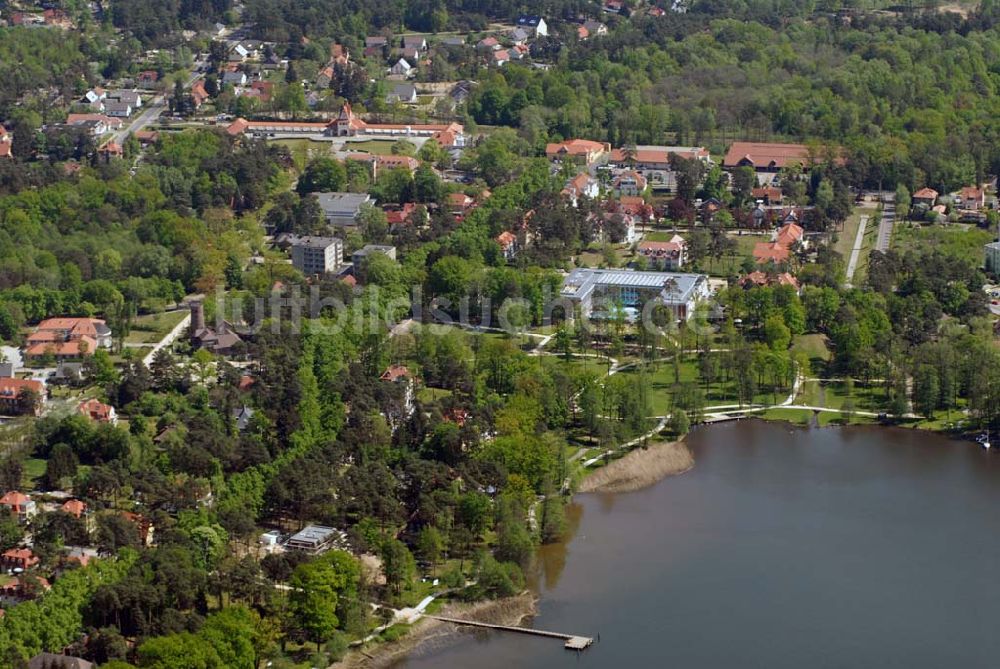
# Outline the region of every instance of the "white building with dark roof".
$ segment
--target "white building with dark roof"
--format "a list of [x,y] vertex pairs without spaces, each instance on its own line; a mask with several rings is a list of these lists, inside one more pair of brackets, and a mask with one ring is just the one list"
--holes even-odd
[[343,241],[334,237],[306,236],[296,236],[289,239],[293,266],[305,275],[323,274],[333,272],[343,263]]
[[365,193],[337,192],[324,192],[316,194],[319,205],[327,222],[331,225],[339,227],[347,227],[356,225],[356,219],[363,205],[371,202],[370,196]]
[[516,21],[516,25],[533,37],[546,36],[548,35],[547,25],[545,21],[541,16],[533,15],[521,15]]

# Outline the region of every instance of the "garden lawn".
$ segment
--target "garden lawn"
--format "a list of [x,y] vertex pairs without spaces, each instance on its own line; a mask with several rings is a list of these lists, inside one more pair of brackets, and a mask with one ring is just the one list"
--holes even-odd
[[394,142],[386,140],[365,140],[361,141],[349,141],[344,143],[344,151],[351,152],[365,152],[377,155],[391,155]]
[[964,259],[974,266],[980,266],[983,261],[983,248],[985,244],[994,241],[994,232],[963,224],[925,225],[918,227],[897,222],[892,239],[893,248],[902,253],[910,250],[933,249],[952,257]]
[[791,349],[793,353],[800,352],[804,353],[809,357],[810,361],[817,360],[825,363],[831,359],[832,355],[828,347],[826,336],[821,334],[805,334],[794,336],[793,343]]
[[332,143],[323,141],[317,141],[301,138],[303,139],[283,139],[271,140],[275,144],[288,147],[296,167],[300,171],[304,169],[309,160],[315,157],[332,155],[331,153]]
[[131,330],[124,342],[130,344],[148,344],[157,343],[184,319],[188,312],[184,310],[178,310],[140,316],[134,319]]

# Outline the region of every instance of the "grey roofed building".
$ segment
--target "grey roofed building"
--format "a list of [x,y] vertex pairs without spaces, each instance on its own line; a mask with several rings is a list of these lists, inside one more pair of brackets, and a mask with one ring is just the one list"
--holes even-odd
[[584,317],[601,317],[602,313],[594,310],[619,304],[634,315],[649,301],[654,300],[672,309],[678,319],[686,320],[691,317],[697,303],[705,300],[711,295],[707,277],[699,274],[577,268],[564,279],[560,297],[567,298],[577,305]]
[[10,362],[0,363],[0,378],[14,378],[14,364]]
[[390,69],[390,74],[409,74],[413,68],[408,61],[404,58],[400,58]]
[[60,361],[57,367],[54,379],[58,381],[73,383],[83,380],[83,363],[75,362]]
[[133,106],[127,102],[121,100],[108,98],[103,102],[105,115],[106,114],[113,117],[130,117],[133,111]]
[[285,545],[288,548],[314,553],[320,552],[328,547],[336,537],[338,533],[336,529],[324,526],[314,525],[308,525],[288,539]]
[[236,423],[237,430],[242,433],[249,425],[251,419],[254,414],[254,410],[244,405],[240,408],[233,410],[233,417]]
[[476,82],[468,80],[463,80],[456,83],[454,87],[449,92],[449,96],[457,103],[464,102],[470,95],[473,89],[477,84]]
[[446,37],[441,40],[440,44],[447,46],[467,46],[466,38],[462,37]]
[[530,35],[522,28],[518,27],[513,29],[510,33],[510,39],[516,44],[520,44],[525,42],[529,39]]
[[386,96],[386,103],[390,104],[394,102],[409,103],[416,103],[418,100],[417,92],[415,86],[409,83],[395,83]]
[[369,244],[355,251],[352,255],[352,262],[356,270],[360,264],[364,259],[373,254],[378,253],[385,255],[394,261],[397,257],[396,247],[391,245],[379,245]]
[[410,48],[420,50],[427,49],[427,44],[426,39],[420,36],[404,36],[402,39],[402,46],[405,48]]
[[47,652],[43,652],[31,658],[27,665],[28,669],[91,669],[96,666],[88,661],[75,657]]
[[293,267],[307,275],[322,274],[333,272],[343,263],[343,242],[339,238],[320,236],[292,236],[287,240],[290,244]]
[[245,73],[241,71],[231,72],[233,71],[228,71],[223,74],[223,84],[244,85],[247,83],[247,77]]
[[370,196],[366,193],[336,192],[325,192],[316,194],[320,208],[327,222],[331,225],[342,227],[355,225],[357,217],[363,205],[371,202]]
[[142,102],[139,91],[133,90],[116,90],[108,92],[105,99],[113,99],[130,104],[135,109],[141,107]]

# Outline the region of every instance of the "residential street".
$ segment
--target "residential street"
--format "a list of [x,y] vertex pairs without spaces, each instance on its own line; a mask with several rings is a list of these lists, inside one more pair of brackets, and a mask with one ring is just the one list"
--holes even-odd
[[879,226],[878,234],[875,247],[876,251],[886,252],[890,246],[895,217],[894,193],[886,196],[883,206],[882,217]]
[[[168,95],[158,94],[144,102],[143,111],[127,125],[113,135],[112,141],[120,145],[125,141],[130,134],[141,131],[150,124],[154,123],[168,106]],[[184,81],[184,87],[188,88],[202,75],[198,70],[205,64],[201,62],[195,62],[192,68],[192,74]]]

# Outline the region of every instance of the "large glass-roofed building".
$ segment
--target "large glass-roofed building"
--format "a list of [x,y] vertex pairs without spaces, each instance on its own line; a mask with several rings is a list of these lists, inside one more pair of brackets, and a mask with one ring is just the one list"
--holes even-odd
[[638,314],[645,305],[652,300],[672,309],[679,320],[687,320],[693,315],[696,304],[710,297],[709,281],[705,275],[684,273],[635,271],[629,270],[576,268],[564,280],[560,295],[575,302],[584,317],[599,318],[614,305],[619,304],[631,314]]

